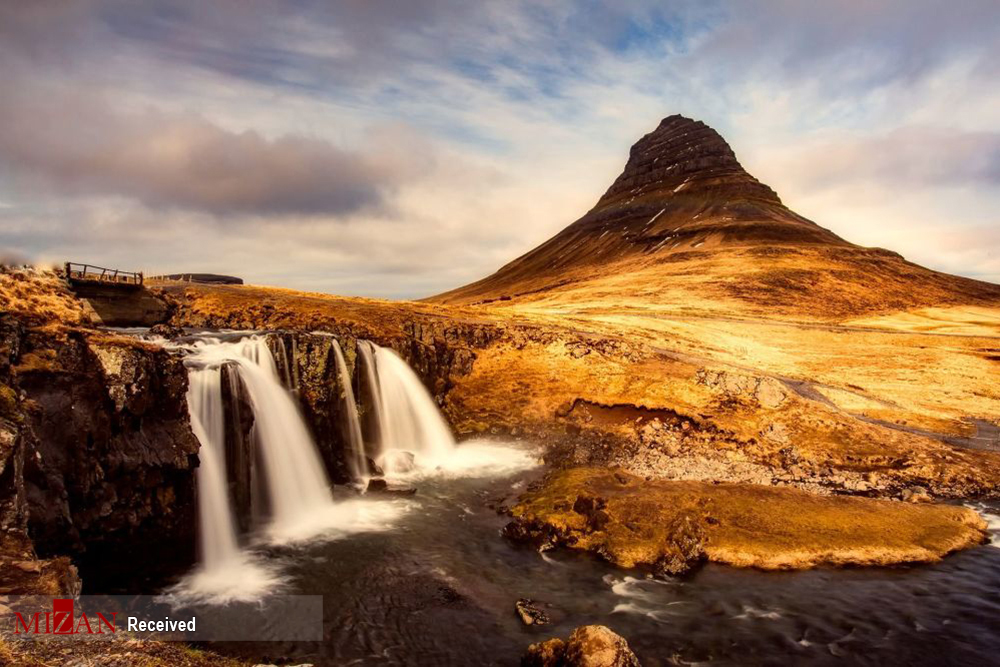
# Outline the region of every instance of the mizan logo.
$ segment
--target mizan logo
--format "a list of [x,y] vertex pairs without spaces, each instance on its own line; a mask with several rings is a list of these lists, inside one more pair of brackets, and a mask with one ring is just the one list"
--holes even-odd
[[26,620],[20,612],[15,612],[15,634],[52,634],[59,635],[116,633],[116,616],[118,612],[112,612],[109,619],[101,613],[97,613],[95,618],[90,618],[82,611],[78,619],[74,614],[74,599],[53,599],[53,611],[37,612]]

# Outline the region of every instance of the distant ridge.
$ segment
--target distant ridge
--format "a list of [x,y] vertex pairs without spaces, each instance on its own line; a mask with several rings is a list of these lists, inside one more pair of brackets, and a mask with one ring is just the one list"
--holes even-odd
[[243,279],[238,277],[226,275],[207,273],[177,273],[150,277],[150,280],[164,280],[190,282],[205,284],[217,284],[240,285],[244,284]]

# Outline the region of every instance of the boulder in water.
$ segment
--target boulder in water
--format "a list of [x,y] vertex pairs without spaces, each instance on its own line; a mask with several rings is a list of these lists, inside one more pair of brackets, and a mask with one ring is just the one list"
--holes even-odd
[[599,625],[577,627],[566,641],[556,638],[531,645],[521,661],[522,667],[639,667],[640,663],[625,639],[605,626]]

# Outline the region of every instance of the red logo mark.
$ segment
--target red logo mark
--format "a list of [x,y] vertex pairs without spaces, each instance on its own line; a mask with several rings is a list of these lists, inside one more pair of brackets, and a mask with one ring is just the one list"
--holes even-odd
[[[35,612],[27,621],[21,612],[15,612],[15,619],[14,630],[15,634],[54,634],[61,635],[84,634],[105,634],[105,629],[111,633],[116,633],[116,612],[110,613],[110,621],[103,613],[96,613],[96,630],[85,612],[76,618],[73,599],[54,599],[52,612]],[[44,629],[41,624],[44,618]]]

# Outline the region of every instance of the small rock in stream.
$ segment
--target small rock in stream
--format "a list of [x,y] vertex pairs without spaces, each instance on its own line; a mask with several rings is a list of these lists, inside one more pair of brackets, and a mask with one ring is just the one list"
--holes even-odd
[[374,493],[390,495],[410,496],[416,494],[416,487],[389,486],[385,479],[378,478],[374,478],[369,480],[365,493]]
[[185,335],[183,328],[167,323],[159,323],[154,325],[149,329],[149,333],[153,335],[158,335],[170,339],[178,338]]
[[532,600],[525,598],[520,598],[515,604],[515,609],[522,622],[526,625],[544,625],[549,623],[549,617],[540,609],[536,605]]

